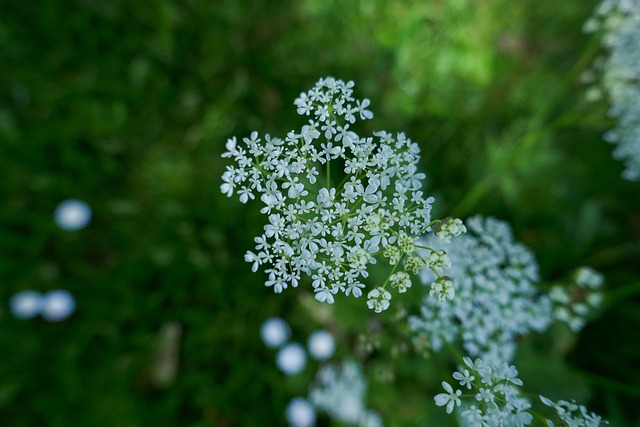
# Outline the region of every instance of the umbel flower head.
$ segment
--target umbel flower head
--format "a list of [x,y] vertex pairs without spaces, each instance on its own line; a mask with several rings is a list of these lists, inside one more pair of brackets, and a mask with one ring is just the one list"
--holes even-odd
[[361,137],[350,127],[358,121],[372,119],[369,99],[359,100],[353,97],[354,84],[329,77],[319,80],[313,89],[301,94],[294,102],[298,114],[310,118],[300,130],[291,130],[283,139],[267,135],[260,137],[256,131],[240,143],[233,137],[227,141],[224,157],[235,161],[223,173],[221,191],[229,197],[236,193],[243,204],[256,198],[262,202],[261,211],[267,218],[263,233],[255,238],[255,251],[248,251],[244,259],[252,264],[254,272],[263,266],[268,276],[265,284],[278,293],[289,287],[297,287],[303,276],[310,277],[317,301],[332,303],[338,292],[359,297],[363,294],[369,266],[384,258],[389,265],[389,276],[385,282],[367,292],[368,306],[379,313],[389,307],[391,294],[387,288],[396,288],[398,292],[405,292],[411,285],[411,277],[427,265],[439,276],[446,262],[429,262],[429,252],[424,256],[416,252],[416,239],[438,224],[438,238],[447,240],[466,231],[460,221],[452,218],[443,221],[431,220],[433,198],[425,196],[421,189],[425,175],[418,171],[419,147],[402,133],[374,132],[373,136]]
[[[464,425],[471,427],[508,426],[521,427],[531,425],[534,419],[531,410],[531,402],[522,395],[523,382],[518,377],[517,367],[504,362],[498,363],[489,363],[479,357],[474,360],[468,357],[463,357],[463,364],[453,375],[455,381],[453,386],[447,382],[442,383],[445,392],[437,394],[434,398],[436,406],[444,406],[447,413],[451,414],[456,407],[460,407],[464,398],[468,397],[471,402],[461,414],[461,420],[465,421]],[[557,426],[571,426],[596,427],[609,423],[594,413],[588,411],[586,407],[575,403],[561,400],[556,403],[543,396],[539,396],[541,401],[546,405],[555,409],[557,417],[561,422]],[[548,427],[556,426],[552,420],[538,417]]]
[[[433,350],[438,351],[444,344],[461,342],[465,353],[482,357],[489,361],[510,361],[514,354],[516,338],[533,330],[540,331],[546,329],[552,320],[552,307],[548,297],[539,295],[534,284],[539,281],[537,262],[532,253],[523,245],[515,241],[508,223],[490,217],[486,218],[477,216],[466,221],[469,232],[454,241],[447,249],[452,267],[448,274],[456,284],[456,297],[448,304],[441,304],[429,297],[424,298],[421,309],[421,315],[408,318],[410,326],[415,333],[426,336]],[[437,291],[437,285],[442,278],[434,280],[426,271],[422,276],[426,282],[431,284],[431,292]],[[441,243],[434,241],[425,243],[434,247],[433,253],[438,250]]]
[[610,101],[609,115],[617,119],[618,126],[605,134],[605,140],[617,145],[612,155],[625,162],[626,168],[623,172],[623,178],[640,182],[640,0],[602,0],[594,14],[585,24],[585,30],[589,32],[598,32],[602,38],[602,44],[608,52],[602,62],[602,85]]

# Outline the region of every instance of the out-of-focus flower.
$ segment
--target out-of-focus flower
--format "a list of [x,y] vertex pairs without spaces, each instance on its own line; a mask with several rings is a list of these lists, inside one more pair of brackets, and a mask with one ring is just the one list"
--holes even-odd
[[263,322],[260,332],[263,341],[268,348],[277,348],[286,343],[290,336],[291,332],[289,326],[286,321],[278,317],[271,317]]
[[331,418],[340,423],[364,427],[369,426],[377,427],[382,425],[380,417],[374,412],[366,409],[365,402],[367,387],[367,382],[358,365],[355,361],[346,361],[340,364],[323,366],[317,373],[315,381],[309,392],[309,400],[314,404],[316,408],[327,413]]
[[87,226],[91,219],[92,215],[91,209],[88,204],[80,200],[74,199],[67,199],[60,203],[56,208],[54,214],[54,218],[57,225],[62,229],[68,231],[73,231],[81,229]]
[[54,290],[44,294],[41,315],[45,320],[53,322],[61,321],[69,317],[75,310],[76,305],[74,297],[67,291],[63,290]]
[[289,403],[286,408],[285,415],[290,427],[311,427],[315,425],[316,417],[316,413],[314,407],[305,399],[301,397],[294,397]]
[[581,267],[573,274],[571,283],[555,286],[549,291],[549,296],[554,306],[553,315],[554,319],[567,324],[573,332],[578,332],[585,326],[590,315],[601,306],[604,297],[601,291],[604,281],[604,275],[589,267]]
[[20,319],[31,319],[41,314],[44,301],[42,295],[38,292],[30,290],[16,292],[10,299],[9,304],[11,313],[16,317]]
[[306,354],[303,346],[298,343],[290,343],[281,348],[278,352],[276,358],[276,363],[279,369],[285,374],[291,376],[299,373],[306,367]]
[[331,332],[324,330],[314,331],[309,337],[307,345],[310,354],[313,359],[321,361],[329,359],[334,354],[335,348],[335,342]]

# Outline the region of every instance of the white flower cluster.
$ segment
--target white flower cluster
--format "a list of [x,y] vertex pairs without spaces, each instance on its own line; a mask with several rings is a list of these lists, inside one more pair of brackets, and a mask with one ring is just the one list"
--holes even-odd
[[549,296],[554,305],[553,318],[561,322],[566,323],[573,332],[579,332],[585,325],[590,314],[601,306],[604,297],[601,291],[604,281],[603,275],[590,267],[582,267],[574,273],[572,283],[568,286],[558,285],[554,286],[549,292]]
[[[447,382],[442,383],[445,393],[437,394],[434,399],[437,406],[444,406],[447,413],[452,413],[455,407],[462,404],[461,396],[473,396],[473,403],[460,414],[468,427],[488,427],[509,426],[520,427],[531,425],[534,416],[530,413],[531,401],[521,396],[521,389],[523,382],[517,377],[518,373],[516,367],[507,363],[487,363],[479,357],[474,361],[468,357],[463,357],[464,366],[459,367],[458,371],[454,372],[453,377],[462,389],[455,388]],[[594,413],[589,413],[584,406],[562,401],[555,403],[544,397],[539,396],[543,403],[556,409],[559,418],[564,422],[561,426],[573,426],[596,427],[602,424],[609,424]],[[556,426],[551,420],[545,419],[546,425],[550,427]],[[463,395],[463,390],[471,392]]]
[[[469,427],[504,426],[508,425],[519,427],[530,424],[533,418],[528,411],[531,406],[529,400],[520,396],[520,390],[516,386],[522,386],[523,382],[517,377],[518,373],[516,367],[505,363],[493,365],[485,363],[480,357],[473,362],[469,357],[464,357],[463,361],[465,365],[453,374],[453,378],[457,380],[460,385],[468,390],[472,390],[476,402],[461,414]],[[434,399],[437,406],[446,406],[446,413],[452,413],[455,406],[460,406],[462,391],[454,388],[447,382],[443,382],[442,385],[446,392],[436,395]]]
[[358,100],[353,97],[353,83],[324,77],[314,87],[295,100],[298,114],[312,117],[299,131],[290,131],[283,140],[266,134],[262,139],[255,131],[239,145],[235,137],[228,140],[223,157],[232,159],[236,164],[228,166],[222,177],[221,191],[231,197],[235,192],[243,204],[258,197],[264,206],[260,210],[268,219],[262,235],[255,237],[255,252],[248,251],[244,259],[253,264],[253,272],[264,266],[269,277],[265,284],[279,293],[290,286],[296,287],[304,274],[310,277],[317,301],[332,303],[338,291],[359,298],[365,285],[361,281],[368,277],[368,268],[380,255],[387,259],[392,269],[386,282],[368,292],[368,306],[378,313],[388,308],[392,294],[386,289],[387,283],[404,293],[411,285],[410,277],[429,264],[429,258],[423,258],[415,251],[415,239],[438,224],[438,237],[445,241],[464,232],[464,227],[459,220],[432,221],[430,215],[433,199],[424,195],[421,188],[425,174],[418,172],[419,147],[402,133],[393,135],[384,131],[374,132],[372,137],[360,137],[349,127],[359,120],[371,119],[373,115],[368,109],[369,99]]
[[[584,405],[580,405],[573,401],[558,400],[558,402],[554,402],[543,396],[539,396],[541,401],[546,405],[555,409],[557,416],[561,422],[556,426],[587,427],[597,427],[603,424],[609,424],[608,421],[604,421],[601,417],[594,413],[589,411]],[[548,427],[554,427],[557,425],[547,418],[546,423]]]
[[624,179],[640,181],[640,0],[602,0],[594,14],[585,24],[585,31],[602,33],[602,43],[608,53],[602,64],[602,84],[611,104],[609,114],[618,120],[617,127],[606,134],[604,139],[615,144],[614,157],[625,161],[626,168],[623,173]]
[[[432,298],[426,297],[422,304],[420,316],[409,317],[410,328],[419,335],[427,337],[434,351],[440,350],[445,343],[455,343],[461,341],[465,353],[474,356],[480,356],[489,361],[510,361],[514,355],[516,338],[532,331],[542,331],[548,327],[552,319],[552,306],[547,296],[540,296],[534,284],[539,281],[537,262],[531,252],[523,245],[514,241],[510,226],[504,221],[476,216],[465,221],[469,232],[454,241],[448,248],[448,254],[453,266],[449,273],[456,286],[456,298],[446,304],[440,304]],[[430,283],[433,279],[426,270],[422,277]],[[438,249],[438,242],[433,240],[426,243]]]
[[309,399],[318,409],[327,413],[331,418],[340,423],[362,427],[382,427],[382,421],[379,415],[374,411],[366,409],[364,402],[366,396],[367,384],[366,380],[355,361],[349,360],[337,365],[326,365],[317,372],[315,383],[311,388],[309,394]]

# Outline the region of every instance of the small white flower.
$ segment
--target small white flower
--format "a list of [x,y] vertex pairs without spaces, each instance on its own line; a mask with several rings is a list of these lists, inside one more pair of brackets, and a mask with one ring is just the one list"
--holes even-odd
[[19,291],[12,296],[9,302],[10,310],[15,317],[21,319],[30,319],[35,317],[41,313],[44,303],[42,295],[38,292],[29,290]]
[[454,390],[447,382],[443,381],[442,385],[446,392],[447,393],[441,393],[435,396],[434,399],[437,406],[442,406],[446,405],[446,412],[449,414],[453,412],[454,406],[460,406],[461,404],[460,395],[462,394],[461,390]]
[[378,313],[382,312],[388,308],[390,304],[391,294],[383,288],[379,287],[370,291],[367,296],[368,301],[367,302],[368,307]]
[[92,211],[88,204],[80,200],[74,199],[67,199],[60,203],[55,209],[54,216],[55,221],[60,228],[67,231],[75,231],[84,228],[90,222],[92,215]]
[[399,293],[406,293],[407,289],[411,287],[412,283],[411,284],[411,279],[408,273],[404,272],[398,272],[391,275],[389,280],[392,287],[397,288]]
[[285,411],[285,416],[290,427],[312,427],[315,425],[316,417],[315,409],[313,407],[306,399],[299,397],[295,397],[288,404]]
[[471,373],[466,369],[461,373],[462,372],[454,372],[453,377],[454,379],[458,380],[461,386],[465,386],[468,388],[466,389],[471,389],[473,381],[475,377],[469,374]]
[[43,297],[42,310],[41,315],[45,320],[53,322],[61,321],[69,317],[75,310],[75,306],[76,306],[74,297],[68,292],[64,290],[54,290],[46,293]]
[[266,346],[270,348],[277,348],[284,344],[290,337],[291,332],[289,326],[286,321],[278,317],[271,317],[264,321],[260,331],[261,337]]
[[434,281],[431,285],[430,296],[437,296],[438,302],[443,303],[448,300],[452,300],[455,294],[453,283],[450,278],[446,276],[442,276]]
[[[246,253],[245,258],[254,272],[262,266],[269,278],[264,283],[278,293],[297,285],[303,276],[310,277],[317,301],[332,303],[339,292],[356,297],[362,296],[364,285],[361,281],[369,276],[369,265],[376,263],[376,258],[388,258],[391,265],[396,266],[405,258],[405,272],[416,275],[424,266],[425,260],[416,253],[415,239],[430,230],[432,197],[426,197],[420,189],[425,174],[418,172],[420,148],[402,133],[375,132],[372,136],[359,136],[352,125],[358,120],[370,119],[374,115],[367,109],[370,100],[353,98],[353,83],[330,78],[319,79],[312,89],[300,95],[294,102],[298,114],[308,116],[308,121],[301,129],[288,131],[284,139],[266,135],[262,138],[255,132],[248,138],[226,140],[224,157],[234,164],[227,166],[222,176],[221,191],[228,196],[236,195],[242,204],[258,198],[262,203],[260,211],[267,219],[262,236],[256,242],[255,250]],[[369,298],[367,305],[379,312],[388,308],[391,294],[383,289],[375,298]],[[394,289],[404,293],[412,282],[405,277],[394,276]],[[459,232],[460,226],[452,222],[447,233],[454,235]],[[440,260],[433,268],[444,268],[446,261]]]
[[310,354],[313,359],[321,361],[329,359],[333,354],[335,350],[335,342],[331,333],[325,330],[314,331],[309,337],[307,345]]
[[306,354],[304,348],[299,343],[290,343],[280,349],[276,356],[276,363],[279,369],[285,374],[291,376],[299,373],[306,367]]

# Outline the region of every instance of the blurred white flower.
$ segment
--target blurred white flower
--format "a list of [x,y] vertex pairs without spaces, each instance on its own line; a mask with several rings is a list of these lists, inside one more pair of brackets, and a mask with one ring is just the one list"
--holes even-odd
[[74,312],[76,306],[74,297],[68,292],[64,290],[53,290],[44,295],[41,315],[45,320],[55,322],[64,320]]
[[290,337],[291,332],[289,326],[286,321],[278,317],[271,317],[263,322],[260,332],[263,341],[268,348],[277,348],[284,344]]
[[576,270],[570,283],[561,285],[554,286],[549,292],[549,296],[554,306],[553,315],[554,319],[567,324],[572,331],[577,333],[585,326],[589,317],[601,306],[604,296],[601,290],[604,283],[604,276],[597,271],[589,267],[584,266]]
[[325,412],[333,419],[339,423],[364,427],[377,427],[382,426],[382,421],[379,415],[373,411],[366,409],[365,402],[367,387],[367,381],[356,362],[350,360],[339,364],[324,365],[317,373],[315,381],[309,392],[309,399],[317,409]]
[[286,408],[285,415],[290,427],[311,427],[315,425],[316,415],[314,407],[305,399],[301,397],[294,397],[289,403]]
[[279,369],[286,375],[294,375],[299,373],[306,367],[306,354],[303,346],[297,343],[290,343],[280,349],[276,356],[276,363]]
[[[438,351],[447,343],[461,342],[466,354],[483,357],[487,362],[511,360],[514,354],[517,338],[532,331],[541,331],[547,328],[552,320],[552,306],[548,297],[540,294],[535,285],[539,280],[537,261],[529,249],[514,240],[510,227],[506,222],[477,216],[466,220],[468,233],[455,239],[446,249],[452,264],[451,271],[447,273],[455,285],[451,285],[446,275],[436,279],[430,270],[425,269],[422,278],[425,284],[431,283],[431,291],[438,299],[427,296],[423,300],[420,316],[413,316],[408,319],[411,329],[428,337],[432,349]],[[442,243],[432,238],[419,247],[432,246],[436,251]],[[455,228],[460,229],[465,225],[457,224]],[[446,301],[452,297],[455,291],[455,297],[450,301]]]
[[81,229],[87,226],[91,219],[92,215],[92,211],[88,204],[80,200],[74,199],[67,199],[57,205],[54,214],[55,221],[60,228],[67,231],[73,231]]
[[19,291],[12,296],[9,303],[11,313],[16,317],[20,319],[30,319],[40,314],[43,307],[43,297],[39,292],[28,290],[23,291]]
[[331,333],[325,330],[320,330],[312,333],[308,339],[308,346],[309,352],[312,358],[320,361],[329,359],[334,354],[335,348],[335,342]]
[[610,104],[609,115],[617,119],[617,127],[607,132],[604,137],[606,141],[616,145],[612,155],[617,159],[623,160],[626,167],[622,175],[627,180],[640,181],[640,0],[602,0],[593,15],[585,24],[584,31],[600,33],[602,44],[607,51],[607,55],[596,62],[602,69],[602,85],[608,96]]

